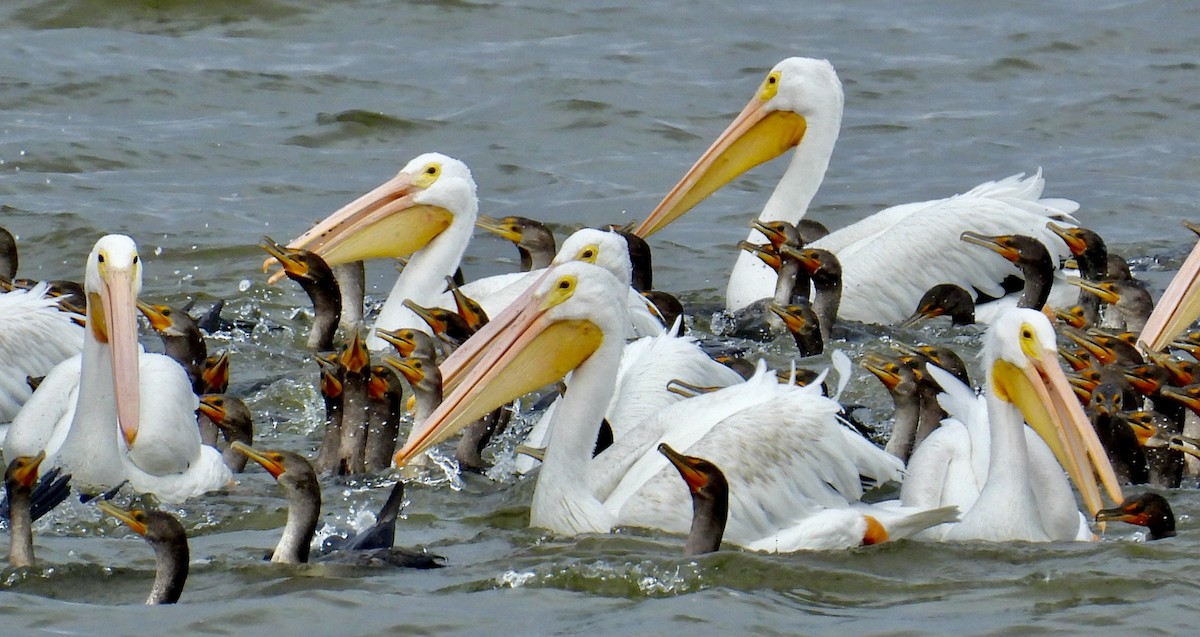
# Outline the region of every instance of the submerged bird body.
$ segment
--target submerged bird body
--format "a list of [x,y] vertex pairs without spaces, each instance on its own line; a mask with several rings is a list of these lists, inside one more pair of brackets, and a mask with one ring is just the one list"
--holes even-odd
[[[288,451],[272,450],[257,450],[239,443],[233,443],[237,449],[264,467],[276,480],[288,502],[288,513],[283,534],[271,556],[272,563],[300,564],[309,562],[312,541],[319,519],[321,508],[320,484],[312,465],[300,455]],[[366,565],[387,565],[418,568],[438,568],[442,566],[439,556],[393,546],[386,547],[347,547],[321,557],[325,561],[351,562]],[[388,501],[398,509],[400,501]],[[394,534],[394,515],[390,520]],[[389,510],[386,505],[380,516]],[[398,499],[403,499],[401,489]]]
[[116,517],[144,538],[155,550],[156,574],[150,595],[146,601],[146,605],[175,604],[181,596],[189,571],[189,550],[186,533],[180,522],[172,515],[163,511],[148,509],[124,510],[103,500],[99,506],[104,512]]

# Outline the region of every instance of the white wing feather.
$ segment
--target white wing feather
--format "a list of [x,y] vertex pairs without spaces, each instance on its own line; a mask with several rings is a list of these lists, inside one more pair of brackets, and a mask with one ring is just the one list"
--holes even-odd
[[[811,246],[830,250],[838,256],[843,270],[843,287],[839,318],[870,323],[894,323],[909,316],[926,290],[940,283],[954,283],[968,290],[976,289],[992,296],[1002,295],[1000,283],[1007,275],[1019,276],[1017,268],[998,255],[959,240],[962,232],[969,230],[989,235],[1024,234],[1041,240],[1053,255],[1065,256],[1066,245],[1045,227],[1048,219],[1073,224],[1070,214],[1079,208],[1077,203],[1063,199],[1040,198],[1045,183],[1040,171],[1029,179],[1019,175],[981,185],[964,194],[945,199],[894,206],[814,242]],[[751,266],[758,260],[741,254],[727,296],[728,307],[736,309],[773,293],[774,273],[763,264]],[[752,275],[738,272],[752,267]]]
[[82,351],[83,328],[73,322],[69,314],[59,310],[55,298],[47,296],[48,284],[43,282],[27,290],[16,290],[0,295],[0,422],[11,422],[33,393],[26,382],[26,376],[38,377],[46,375],[58,364]]

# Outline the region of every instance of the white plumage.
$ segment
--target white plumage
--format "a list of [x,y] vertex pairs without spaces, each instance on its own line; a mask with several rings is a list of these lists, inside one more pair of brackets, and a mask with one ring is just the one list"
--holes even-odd
[[[1078,204],[1070,200],[1042,198],[1044,182],[1040,171],[1029,179],[1019,175],[980,185],[967,192],[950,198],[893,206],[814,242],[811,247],[828,249],[839,257],[843,271],[843,289],[839,318],[872,323],[895,323],[909,316],[926,290],[940,283],[952,283],[999,297],[1001,280],[1019,271],[998,255],[983,254],[958,239],[967,229],[989,235],[1025,234],[1043,241],[1052,255],[1066,256],[1066,246],[1045,227],[1048,220],[1071,222]],[[822,181],[839,132],[843,105],[842,87],[832,66],[825,60],[789,58],[776,65],[746,108],[636,231],[644,237],[669,223],[733,177],[796,146],[792,160],[759,217],[761,221],[784,220],[794,223],[803,218]],[[773,293],[775,273],[754,256],[742,250],[730,276],[726,305],[735,310]],[[755,229],[747,239],[760,244],[765,238]]]
[[[923,508],[956,504],[963,512],[962,521],[927,530],[928,537],[947,540],[1028,541],[1088,540],[1092,537],[1088,521],[1077,509],[1075,496],[1060,461],[1044,439],[1049,434],[1053,442],[1075,438],[1068,430],[1061,438],[1044,430],[1038,434],[1023,423],[1043,420],[1036,405],[1052,418],[1076,421],[1060,423],[1068,427],[1081,421],[1083,455],[1068,451],[1067,458],[1090,457],[1102,479],[1111,480],[1110,493],[1120,502],[1111,467],[1102,451],[1097,457],[1091,448],[1100,446],[1073,395],[1062,397],[1055,394],[1065,387],[1065,378],[1057,366],[1054,332],[1045,316],[1035,310],[1013,309],[999,318],[990,328],[984,354],[988,378],[988,393],[978,396],[952,375],[934,367],[929,370],[945,391],[938,399],[951,416],[914,451],[900,495],[903,504]],[[1053,401],[1064,398],[1059,404],[1048,404],[1040,397],[1031,410],[1027,398],[1013,394],[1033,391],[1037,383],[1015,384],[1012,379],[1023,376],[1044,379],[1044,395]],[[1092,466],[1084,465],[1081,475],[1092,484],[1079,486],[1085,494],[1096,489]]]
[[[611,335],[623,333],[625,307],[617,303],[624,289],[609,273],[584,263],[569,263],[552,268],[514,319],[499,329],[481,331],[475,338],[486,338],[490,348],[396,458],[402,463],[490,408],[573,369],[570,387],[555,411],[554,435],[548,445],[531,506],[531,525],[566,534],[609,531],[613,526],[627,524],[684,532],[689,526],[690,499],[686,488],[655,449],[660,441],[708,458],[723,468],[730,483],[731,503],[727,540],[744,546],[783,531],[826,509],[847,509],[862,495],[861,475],[880,481],[899,478],[901,462],[841,425],[836,418],[837,403],[821,396],[819,387],[782,386],[763,366],[752,380],[670,405],[628,434],[650,441],[643,448],[623,440],[591,460],[599,419],[617,387],[617,372],[624,341]],[[608,464],[625,467],[611,492],[594,480],[596,468]],[[931,524],[953,518],[954,510],[942,510]],[[845,536],[844,528],[829,533]]]
[[[373,330],[411,328],[428,331],[428,324],[403,304],[406,299],[424,307],[455,308],[453,297],[445,291],[445,278],[454,274],[470,240],[478,213],[476,185],[468,167],[461,161],[439,153],[426,153],[411,160],[396,176],[338,210],[288,245],[313,251],[333,266],[374,258],[408,258],[379,313],[367,342],[370,349],[385,349],[389,347]],[[561,247],[555,262],[580,259],[601,264],[629,279],[629,256],[624,239],[614,233],[592,231],[572,235]],[[494,317],[538,279],[543,271],[494,276],[462,286],[462,292],[479,303],[489,317]],[[631,314],[636,335],[660,332],[662,328],[646,306],[646,301],[632,291],[627,302],[640,307]],[[598,239],[605,248],[585,258],[579,255]],[[619,243],[619,251],[613,249],[614,241]]]
[[11,422],[33,393],[26,380],[26,376],[37,377],[46,376],[55,365],[80,353],[83,341],[83,329],[71,319],[71,314],[60,310],[56,299],[48,295],[49,284],[42,282],[27,290],[17,289],[0,295],[0,422]]
[[135,244],[127,236],[109,235],[100,239],[89,255],[85,283],[89,295],[88,322],[82,353],[55,366],[15,419],[3,443],[6,458],[47,452],[42,468],[60,466],[73,475],[74,483],[92,488],[110,488],[127,480],[136,491],[153,494],[165,501],[176,502],[226,485],[232,476],[215,448],[201,444],[195,414],[198,403],[185,372],[174,360],[162,355],[141,352],[136,340],[137,323],[133,304],[141,284],[141,272]]

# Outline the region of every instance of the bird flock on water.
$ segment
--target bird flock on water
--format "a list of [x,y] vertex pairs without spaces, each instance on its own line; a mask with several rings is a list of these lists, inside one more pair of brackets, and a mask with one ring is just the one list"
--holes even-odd
[[[1116,520],[1146,527],[1150,541],[1175,535],[1173,513],[1159,492],[1124,496],[1125,487],[1177,488],[1200,477],[1200,331],[1187,331],[1200,313],[1200,246],[1191,253],[1158,302],[1098,234],[1080,224],[1074,200],[1043,197],[1043,175],[1008,177],[941,200],[896,205],[834,232],[804,216],[822,181],[839,132],[844,98],[838,76],[825,60],[789,57],[763,77],[748,104],[638,226],[582,228],[557,242],[548,226],[528,218],[480,216],[475,182],[465,163],[437,152],[417,156],[392,178],[286,243],[262,237],[268,281],[295,280],[311,300],[313,317],[306,343],[326,417],[308,449],[265,449],[256,444],[252,413],[229,389],[230,353],[209,354],[204,333],[219,329],[219,307],[203,318],[140,298],[143,262],[134,239],[120,234],[100,237],[84,260],[83,282],[21,280],[14,236],[0,231],[0,420],[9,423],[3,442],[10,568],[36,566],[32,523],[74,493],[131,528],[153,546],[157,567],[149,604],[178,601],[191,560],[184,525],[154,504],[214,497],[237,487],[233,476],[261,467],[275,479],[288,505],[287,521],[270,561],[295,564],[321,559],[417,568],[446,567],[443,557],[393,545],[406,483],[451,471],[486,472],[490,443],[514,421],[513,402],[535,391],[543,394],[517,466],[535,482],[529,524],[565,536],[633,526],[686,535],[685,552],[835,550],[893,541],[1094,541],[1098,524]],[[739,175],[790,150],[790,165],[739,248],[723,309],[711,318],[716,337],[686,332],[692,316],[675,295],[655,288],[648,239]],[[890,340],[864,353],[858,363],[880,381],[896,405],[888,437],[876,443],[876,423],[859,423],[830,390],[828,371],[794,366],[779,370],[718,345],[731,339],[794,339],[798,359],[829,353],[845,379],[849,361],[837,346],[864,323],[937,331],[949,325],[983,323],[983,378],[971,378],[959,354],[947,347]],[[397,478],[372,528],[314,547],[323,479],[392,472]],[[459,266],[475,228],[510,240],[519,250],[521,271],[463,282]],[[399,261],[400,274],[378,313],[364,311],[364,260]],[[162,355],[139,346],[139,313],[162,341]],[[873,496],[887,484],[900,485],[890,500]],[[451,467],[430,457],[453,453]]]

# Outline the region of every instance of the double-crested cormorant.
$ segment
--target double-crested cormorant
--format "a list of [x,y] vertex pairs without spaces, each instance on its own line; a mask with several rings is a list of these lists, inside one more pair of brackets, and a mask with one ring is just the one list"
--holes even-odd
[[684,550],[685,555],[696,555],[718,551],[720,547],[728,517],[729,489],[726,478],[718,467],[704,459],[680,454],[665,443],[661,443],[657,448],[675,467],[687,485],[692,498],[693,516]]
[[526,272],[547,267],[556,253],[556,243],[552,233],[542,222],[519,216],[508,216],[500,219],[479,215],[476,221],[476,226],[513,242],[519,251],[521,271]]
[[482,328],[489,320],[487,313],[478,302],[469,297],[451,277],[446,277],[447,290],[452,294],[458,315],[461,317],[472,334]]
[[233,473],[240,473],[244,470],[247,460],[245,455],[235,450],[230,446],[232,442],[239,441],[247,445],[253,445],[253,419],[250,411],[243,401],[237,397],[220,394],[206,394],[200,397],[200,411],[207,416],[222,434],[222,441],[214,445],[221,450],[224,461]]
[[969,325],[975,323],[975,302],[969,293],[960,286],[953,284],[944,283],[932,287],[922,296],[913,315],[901,322],[901,327],[912,327],[924,320],[945,315],[949,316],[953,325]]
[[843,286],[842,267],[838,258],[828,250],[813,248],[797,250],[786,244],[780,248],[781,256],[789,256],[798,260],[802,268],[808,272],[814,289],[814,297],[811,304],[818,320],[822,340],[828,343],[832,337],[832,332],[838,313],[842,298]]
[[[1098,234],[1089,229],[1081,227],[1068,227],[1049,222],[1046,226],[1063,240],[1074,257],[1081,277],[1087,282],[1098,282],[1106,278],[1106,271],[1108,267],[1109,257],[1105,242]],[[1078,303],[1083,321],[1088,325],[1100,325],[1100,304],[1099,297],[1081,291],[1078,298]]]
[[[288,503],[288,514],[282,536],[270,558],[272,562],[291,564],[308,563],[310,556],[311,544],[317,525],[321,507],[320,485],[313,467],[301,456],[292,452],[277,450],[259,450],[234,442],[234,447],[260,464],[275,478]],[[371,550],[339,551],[321,557],[322,560],[347,561],[363,564],[389,564],[395,566],[419,568],[437,568],[442,566],[440,556],[389,545]]]
[[1118,506],[1098,511],[1095,516],[1096,522],[1119,521],[1146,527],[1149,532],[1148,540],[1158,540],[1176,535],[1174,514],[1169,504],[1161,495],[1149,492],[1128,498]]
[[366,453],[371,410],[369,397],[370,357],[366,342],[356,330],[340,352],[340,362],[345,370],[342,382],[342,401],[341,436],[338,448],[338,461],[334,471],[337,475],[350,475],[366,473]]
[[890,359],[877,355],[867,354],[861,365],[879,379],[892,397],[894,404],[894,421],[890,437],[885,447],[886,451],[907,462],[915,445],[921,407],[920,387],[918,382],[915,368],[899,360]]
[[338,282],[331,267],[318,255],[307,250],[282,246],[265,236],[259,245],[280,263],[286,276],[299,284],[309,297],[313,306],[314,320],[308,336],[307,346],[314,351],[325,351],[333,349],[333,341],[342,313],[342,298]]
[[322,435],[322,439],[317,458],[314,462],[315,470],[321,473],[334,471],[338,465],[340,456],[341,433],[344,407],[343,391],[346,370],[337,351],[318,352],[314,357],[319,367],[318,385],[325,407],[325,424]]
[[186,311],[163,304],[154,305],[138,301],[137,307],[149,322],[153,330],[160,336],[164,346],[164,354],[178,362],[184,369],[192,385],[193,391],[198,395],[204,391],[204,382],[201,374],[208,355],[205,339],[196,322]]
[[788,332],[792,334],[800,357],[806,357],[821,354],[824,350],[824,340],[821,335],[821,327],[820,320],[810,305],[806,301],[797,304],[782,306],[772,302],[767,308],[782,320]]
[[1121,281],[1104,281],[1094,282],[1080,279],[1068,282],[1079,287],[1084,291],[1115,307],[1122,320],[1124,329],[1136,333],[1141,333],[1154,307],[1153,300],[1144,286],[1135,280]]
[[370,402],[370,411],[365,454],[365,466],[367,472],[375,472],[384,470],[391,466],[392,456],[395,452],[402,412],[402,392],[401,385],[392,368],[385,365],[373,365],[370,369],[370,375],[368,385],[368,398]]
[[189,571],[189,550],[186,532],[181,523],[170,513],[153,509],[122,509],[105,500],[97,505],[104,512],[115,517],[139,534],[151,545],[155,552],[156,573],[154,583],[146,605],[175,604],[181,596]]
[[31,567],[35,566],[32,524],[34,518],[31,511],[33,486],[37,479],[39,466],[45,458],[44,450],[35,456],[18,456],[8,464],[5,474],[5,485],[7,497],[10,539],[8,558],[10,567],[15,568]]
[[[1050,297],[1056,266],[1046,246],[1040,240],[1024,235],[1008,235],[988,236],[975,232],[968,231],[961,234],[961,241],[985,247],[1000,255],[1020,269],[1024,283],[1022,294],[1016,303],[1017,307],[1041,310]],[[983,322],[990,322],[995,312],[984,313],[977,304],[976,319]]]

